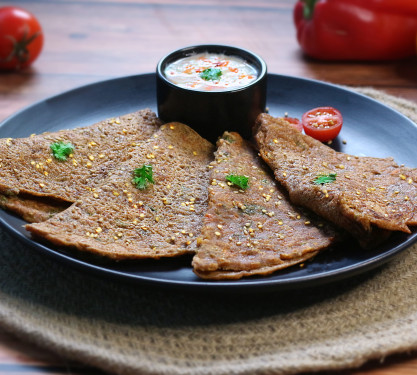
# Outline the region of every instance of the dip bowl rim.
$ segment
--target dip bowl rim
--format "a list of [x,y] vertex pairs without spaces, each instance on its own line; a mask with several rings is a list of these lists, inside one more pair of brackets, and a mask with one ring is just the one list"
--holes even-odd
[[[195,93],[197,95],[226,95],[248,89],[249,88],[257,84],[265,78],[267,74],[267,65],[263,58],[257,54],[247,49],[232,45],[214,44],[199,44],[195,45],[190,45],[173,50],[161,58],[157,64],[156,71],[157,76],[164,81],[164,83],[177,90]],[[250,61],[248,63],[254,67],[257,72],[257,76],[256,79],[242,86],[229,89],[208,91],[188,88],[179,86],[168,79],[164,73],[165,67],[170,63],[179,59],[197,54],[212,51],[215,53],[222,53],[227,56],[236,56],[242,58],[246,61],[249,60],[244,56],[250,56],[252,60],[256,62],[256,65]],[[225,50],[221,52],[217,52],[217,50],[221,50]]]

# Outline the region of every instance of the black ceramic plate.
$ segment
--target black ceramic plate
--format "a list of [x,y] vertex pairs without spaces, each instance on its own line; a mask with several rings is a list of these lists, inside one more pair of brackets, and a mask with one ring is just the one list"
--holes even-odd
[[[383,264],[415,241],[417,233],[394,235],[386,244],[370,251],[361,250],[356,243],[348,241],[339,248],[324,252],[302,267],[296,266],[266,277],[257,277],[234,281],[217,282],[200,280],[194,275],[190,266],[191,257],[154,261],[146,261],[127,263],[99,263],[79,258],[77,254],[65,252],[34,242],[22,227],[24,223],[21,219],[0,210],[0,222],[2,226],[41,254],[51,257],[87,272],[97,273],[101,276],[110,276],[129,281],[185,289],[241,292],[297,288],[331,282],[359,274]],[[300,117],[306,110],[319,106],[334,106],[342,112],[345,122],[338,141],[333,144],[336,149],[350,154],[382,157],[393,156],[397,162],[413,167],[417,167],[417,126],[401,114],[369,98],[336,86],[316,81],[277,75],[268,75],[268,105],[271,115],[282,116],[287,112],[289,116]],[[4,121],[0,126],[0,137],[24,137],[30,134],[88,125],[103,119],[149,107],[156,111],[155,74],[145,74],[101,82],[76,89],[34,104]]]

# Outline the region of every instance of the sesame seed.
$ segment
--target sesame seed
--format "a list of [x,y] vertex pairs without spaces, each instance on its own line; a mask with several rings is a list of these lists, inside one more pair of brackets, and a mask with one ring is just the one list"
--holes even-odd
[[220,224],[219,224],[216,226],[220,229],[221,229],[224,227]]
[[101,233],[102,232],[102,228],[101,227],[97,227],[95,231],[97,232],[95,233]]
[[186,245],[190,245],[191,243],[191,241],[186,241]]
[[215,233],[216,236],[221,236],[221,233],[217,231]]
[[90,155],[88,156],[89,160],[93,161],[94,160],[94,156],[92,155]]
[[120,195],[117,191],[113,191],[113,195],[115,196],[119,196]]

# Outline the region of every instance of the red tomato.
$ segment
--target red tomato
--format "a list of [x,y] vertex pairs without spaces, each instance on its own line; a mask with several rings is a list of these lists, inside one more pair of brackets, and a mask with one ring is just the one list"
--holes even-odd
[[286,116],[282,119],[284,119],[288,122],[298,130],[302,133],[303,127],[300,120],[296,118]]
[[305,133],[310,136],[320,141],[325,142],[332,140],[337,137],[342,127],[343,123],[343,119],[341,113],[336,109],[332,107],[319,107],[310,110],[303,114],[302,119],[302,123]]
[[9,6],[7,7],[0,7],[0,70],[6,70],[21,69],[27,67],[37,58],[41,51],[43,46],[43,35],[41,27],[37,19],[30,13],[23,9],[15,7]]

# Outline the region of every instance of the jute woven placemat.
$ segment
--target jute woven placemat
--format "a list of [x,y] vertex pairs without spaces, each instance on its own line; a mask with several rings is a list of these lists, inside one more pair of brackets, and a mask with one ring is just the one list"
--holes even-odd
[[[55,351],[59,354],[117,374],[153,375],[246,374],[292,374],[304,371],[339,369],[358,366],[370,359],[381,358],[393,353],[417,348],[417,246],[408,249],[384,266],[352,280],[301,291],[237,297],[189,294],[128,284],[87,275],[50,260],[27,248],[0,228],[0,325],[29,341]],[[417,105],[370,89],[360,89],[365,93],[401,111],[417,122]]]

